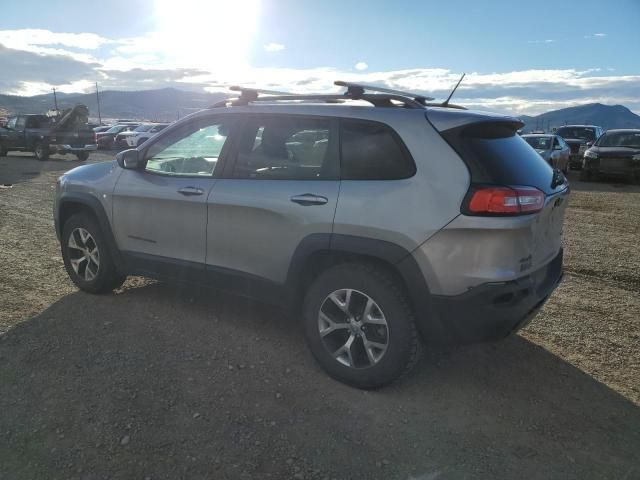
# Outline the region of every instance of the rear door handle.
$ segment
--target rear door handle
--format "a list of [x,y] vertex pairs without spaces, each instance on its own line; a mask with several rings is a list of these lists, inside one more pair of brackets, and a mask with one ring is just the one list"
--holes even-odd
[[205,192],[204,191],[203,189],[191,186],[187,186],[179,189],[178,192],[179,193],[185,196],[194,196],[201,195]]
[[306,194],[297,195],[290,197],[290,201],[297,203],[304,206],[319,205],[324,205],[329,201],[326,197],[313,194],[309,193],[304,193]]

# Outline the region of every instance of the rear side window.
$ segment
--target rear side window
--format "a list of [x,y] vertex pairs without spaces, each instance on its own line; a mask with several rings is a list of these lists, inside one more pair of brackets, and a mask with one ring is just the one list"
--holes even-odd
[[246,123],[239,141],[236,163],[232,174],[233,178],[284,180],[318,180],[337,179],[337,165],[335,123],[330,119],[275,115],[248,119]]
[[342,119],[341,124],[341,179],[346,180],[390,180],[408,178],[415,174],[415,165],[408,151],[396,133],[386,125],[376,122]]

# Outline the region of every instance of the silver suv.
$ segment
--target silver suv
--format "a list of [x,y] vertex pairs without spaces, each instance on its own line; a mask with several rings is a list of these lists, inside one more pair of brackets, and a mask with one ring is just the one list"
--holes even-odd
[[424,341],[478,341],[505,337],[528,323],[556,287],[562,277],[562,227],[569,190],[565,179],[516,133],[523,125],[515,118],[461,110],[450,105],[435,106],[420,96],[401,93],[370,93],[373,87],[350,86],[344,95],[266,96],[244,89],[239,97],[183,118],[137,148],[119,153],[116,161],[78,167],[59,178],[54,209],[55,223],[67,272],[80,289],[94,293],[108,292],[121,285],[128,274],[203,284],[291,307],[300,317],[311,352],[325,371],[336,379],[361,388],[381,387],[404,374],[417,362]]

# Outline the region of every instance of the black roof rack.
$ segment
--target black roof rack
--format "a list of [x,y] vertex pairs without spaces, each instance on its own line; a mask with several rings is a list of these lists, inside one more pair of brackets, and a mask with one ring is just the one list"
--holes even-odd
[[368,102],[375,106],[382,107],[400,107],[415,109],[422,109],[426,106],[438,106],[465,109],[461,106],[449,104],[448,100],[443,103],[429,103],[433,98],[419,94],[352,82],[336,81],[335,85],[348,89],[342,94],[296,94],[271,90],[260,89],[249,87],[235,86],[229,87],[232,91],[241,93],[238,97],[222,100],[211,107],[241,106],[256,102],[299,101],[315,101],[329,103],[341,103],[348,100],[360,100]]

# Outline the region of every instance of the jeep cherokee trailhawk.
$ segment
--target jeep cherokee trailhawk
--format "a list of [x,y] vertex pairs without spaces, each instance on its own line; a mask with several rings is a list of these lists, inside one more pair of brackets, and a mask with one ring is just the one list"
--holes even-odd
[[562,229],[569,188],[562,173],[553,169],[515,132],[523,126],[516,118],[468,111],[445,103],[438,106],[422,96],[367,86],[339,83],[347,87],[346,94],[293,96],[242,88],[240,96],[179,120],[139,147],[118,154],[117,161],[81,166],[60,177],[54,207],[56,228],[67,272],[79,288],[92,293],[107,292],[121,285],[128,274],[203,284],[290,306],[303,323],[310,350],[324,370],[336,379],[365,389],[392,382],[415,365],[424,341],[476,341],[504,337],[527,324],[562,279]]

